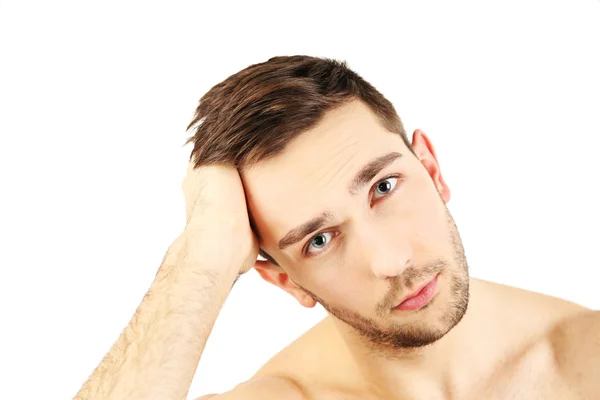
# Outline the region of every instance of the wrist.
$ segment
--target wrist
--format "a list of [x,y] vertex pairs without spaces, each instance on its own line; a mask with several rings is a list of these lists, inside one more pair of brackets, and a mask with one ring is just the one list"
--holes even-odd
[[232,225],[212,225],[208,227],[197,224],[188,224],[182,235],[182,249],[189,268],[206,270],[217,273],[224,273],[229,276],[232,280],[235,279],[241,269],[248,263],[249,255],[251,252],[251,248],[244,244],[244,235],[240,233],[241,228],[236,228]]

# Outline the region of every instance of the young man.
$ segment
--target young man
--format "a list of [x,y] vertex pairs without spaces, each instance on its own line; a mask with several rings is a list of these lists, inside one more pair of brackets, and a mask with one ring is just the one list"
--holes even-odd
[[[330,315],[270,360],[254,377],[225,394],[203,396],[215,400],[252,399],[600,399],[600,314],[575,304],[543,295],[469,278],[467,262],[458,230],[446,206],[451,196],[432,144],[424,132],[416,129],[410,142],[394,107],[374,88],[341,62],[304,56],[277,57],[242,70],[211,89],[201,100],[190,128],[194,126],[192,161],[183,185],[187,207],[187,227],[169,249],[153,283],[131,322],[78,394],[80,399],[184,399],[215,319],[236,277],[254,267],[265,280],[285,290],[306,308],[321,303]],[[267,261],[256,261],[259,252]]]

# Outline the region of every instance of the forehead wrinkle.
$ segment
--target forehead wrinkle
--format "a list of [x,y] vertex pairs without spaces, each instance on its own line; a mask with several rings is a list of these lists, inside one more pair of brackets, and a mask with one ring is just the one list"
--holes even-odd
[[339,173],[350,161],[354,156],[355,155],[353,155],[344,162],[344,164],[339,167],[331,176],[323,185],[319,186],[319,189],[321,189],[327,186]]
[[[321,178],[317,180],[316,184],[319,189],[324,187],[335,178],[335,177],[344,167],[353,157],[354,159],[355,154],[352,155],[345,160],[339,155],[345,151],[349,148],[357,145],[358,141],[349,144],[335,154],[331,159],[338,159],[334,163]],[[327,181],[323,184],[319,184],[325,179]],[[342,162],[343,164],[336,169],[337,165],[341,164]],[[328,174],[330,176],[328,179]],[[330,173],[333,171],[333,174]]]
[[[339,147],[345,145],[345,141],[346,142],[353,140],[353,138],[349,137],[342,141],[341,141],[330,149],[330,151],[334,151],[335,150]],[[352,145],[351,143],[350,145],[345,147],[336,153],[332,156],[326,158],[329,160],[333,159],[350,146]],[[306,178],[307,178],[319,172],[319,169],[315,169],[307,175],[306,174]],[[356,142],[352,144],[357,144],[359,142],[355,140],[355,141]]]

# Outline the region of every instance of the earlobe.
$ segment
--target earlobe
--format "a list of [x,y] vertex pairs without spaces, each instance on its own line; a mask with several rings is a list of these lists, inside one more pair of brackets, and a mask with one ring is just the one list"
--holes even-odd
[[311,308],[315,307],[316,303],[316,301],[311,297],[308,294],[304,293],[303,296],[302,300],[299,300],[300,304],[307,308]]
[[448,203],[450,199],[450,190],[448,186],[445,182],[444,179],[440,173],[439,179],[440,183],[437,189],[445,203]]

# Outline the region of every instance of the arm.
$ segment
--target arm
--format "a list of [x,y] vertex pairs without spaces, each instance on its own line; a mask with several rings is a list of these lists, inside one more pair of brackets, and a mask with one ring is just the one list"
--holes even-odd
[[188,176],[203,184],[202,197],[187,199],[188,204],[201,204],[192,211],[189,207],[186,228],[170,247],[149,290],[126,328],[76,396],[79,400],[102,399],[120,400],[125,399],[181,400],[186,398],[199,360],[215,321],[237,275],[246,271],[253,265],[258,253],[258,244],[250,229],[238,171],[217,167],[188,171]]
[[553,330],[550,336],[554,348],[556,361],[560,374],[571,387],[579,392],[584,398],[595,399],[600,398],[600,311],[585,311],[563,322]]
[[194,260],[206,259],[209,252],[199,243],[202,239],[192,240],[194,232],[186,232],[173,243],[165,257],[156,278],[130,322],[108,353],[77,395],[76,399],[140,399],[144,398],[161,399],[185,399],[199,360],[218,314],[237,274],[233,272],[242,264],[241,259],[237,265],[213,265],[204,269],[192,269],[188,264]]

